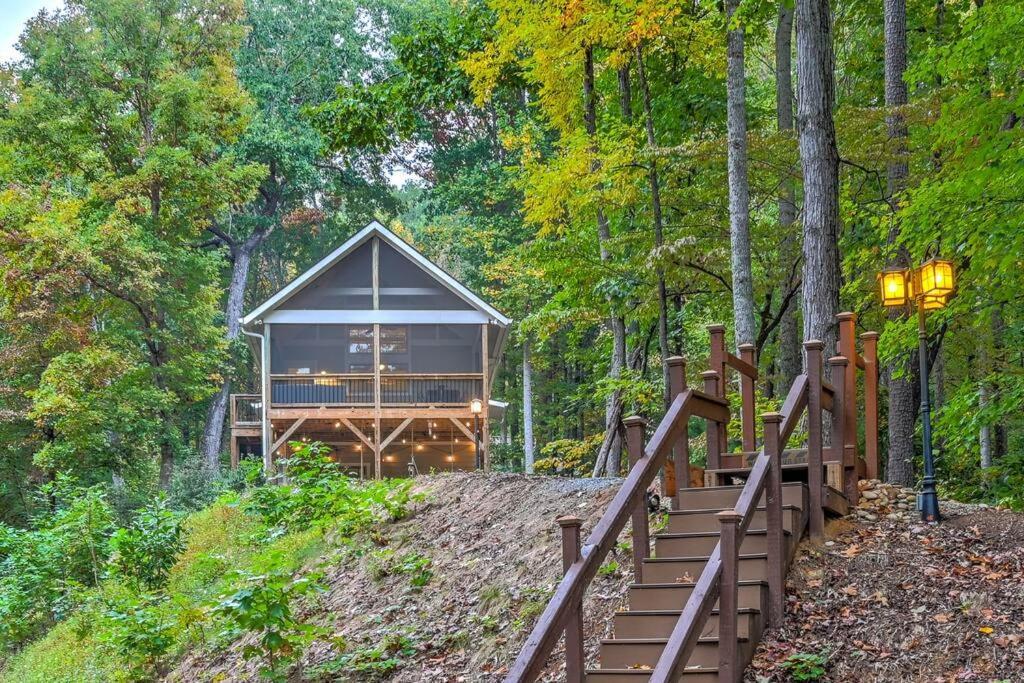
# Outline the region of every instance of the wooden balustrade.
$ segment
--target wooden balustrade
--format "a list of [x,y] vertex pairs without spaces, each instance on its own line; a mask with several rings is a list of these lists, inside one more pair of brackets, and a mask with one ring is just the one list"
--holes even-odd
[[[812,540],[823,537],[827,487],[824,480],[823,411],[831,413],[831,453],[842,462],[844,495],[855,500],[857,480],[855,374],[857,368],[865,370],[865,427],[868,438],[864,453],[877,461],[877,450],[870,437],[877,432],[877,382],[874,332],[863,334],[865,356],[839,354],[828,359],[832,382],[823,378],[823,344],[815,339],[804,343],[807,371],[794,380],[778,413],[762,413],[763,443],[756,451],[754,422],[756,370],[753,347],[741,346],[739,358],[724,350],[725,327],[711,326],[711,369],[701,373],[703,392],[686,387],[685,362],[680,358],[668,359],[671,403],[645,448],[644,444],[645,422],[640,416],[624,419],[631,468],[620,489],[581,549],[579,545],[579,520],[561,517],[564,576],[506,676],[506,683],[534,681],[564,631],[566,638],[566,676],[571,683],[583,682],[583,640],[581,607],[583,595],[629,519],[632,523],[632,552],[636,583],[642,583],[644,560],[650,557],[649,523],[644,493],[663,467],[666,472],[663,492],[675,501],[689,482],[688,422],[691,415],[706,420],[708,470],[719,469],[726,451],[730,408],[725,395],[725,373],[729,366],[741,373],[742,448],[755,454],[734,508],[719,513],[720,536],[694,585],[649,680],[653,683],[669,683],[679,680],[718,599],[719,603],[719,680],[735,683],[742,675],[736,638],[740,548],[763,495],[765,501],[768,568],[768,623],[775,628],[783,622],[785,604],[784,575],[789,553],[783,521],[782,455],[806,412],[807,442],[807,527]],[[843,335],[839,346],[849,352],[853,316],[839,316]],[[804,527],[793,530],[798,537]]]

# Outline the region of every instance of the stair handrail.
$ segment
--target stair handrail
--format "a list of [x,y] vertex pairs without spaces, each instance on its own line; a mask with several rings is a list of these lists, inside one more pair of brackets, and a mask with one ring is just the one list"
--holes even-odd
[[[729,405],[725,399],[689,388],[676,396],[643,451],[643,455],[633,464],[623,484],[582,547],[578,559],[570,565],[505,678],[505,683],[523,683],[535,680],[562,634],[573,611],[581,602],[586,589],[591,582],[636,508],[645,505],[644,494],[655,479],[679,439],[685,436],[690,415],[716,423],[728,423],[730,416]],[[639,546],[635,537],[634,544]]]
[[[794,381],[779,413],[768,413],[763,415],[766,431],[765,447],[760,450],[734,508],[740,519],[736,527],[735,548],[739,547],[751,522],[761,494],[769,488],[766,505],[769,518],[767,526],[770,535],[774,527],[781,533],[781,481],[780,456],[808,404],[809,383],[807,374],[801,374]],[[678,679],[695,647],[718,597],[722,572],[722,545],[719,541],[711,554],[675,625],[650,679],[650,683],[668,683]],[[781,552],[769,538],[769,623],[777,623],[781,613],[772,618],[772,612],[781,612],[780,586],[771,586],[781,578]],[[773,431],[772,444],[768,443],[769,430]],[[778,518],[775,525],[772,517]]]

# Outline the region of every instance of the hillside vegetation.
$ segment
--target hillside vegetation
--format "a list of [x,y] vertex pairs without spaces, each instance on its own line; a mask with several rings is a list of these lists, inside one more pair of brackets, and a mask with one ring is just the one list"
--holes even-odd
[[[91,557],[88,552],[46,559],[55,563],[53,576],[38,576],[25,605],[10,602],[20,589],[12,583],[26,574],[7,570],[44,562],[42,546],[24,547],[6,559],[0,594],[4,624],[32,624],[32,631],[5,632],[5,647],[24,647],[5,662],[0,681],[14,682],[283,680],[290,674],[302,680],[440,680],[464,674],[472,680],[506,667],[551,593],[562,567],[554,517],[571,511],[591,527],[615,491],[614,480],[578,480],[512,475],[437,474],[409,480],[357,483],[340,474],[316,445],[302,445],[291,463],[291,486],[247,484],[225,492],[210,506],[181,518],[157,503],[126,528],[62,523],[27,532],[73,549],[76,534],[87,533],[78,546],[95,550],[95,565],[72,566],[73,558]],[[626,559],[607,565],[588,606],[592,631],[603,631],[624,589]],[[87,513],[81,500],[61,502],[65,515],[100,515],[108,504],[98,495]],[[92,588],[88,576],[69,584],[64,578],[83,568],[100,578]],[[129,548],[126,539],[137,532],[137,544]]]

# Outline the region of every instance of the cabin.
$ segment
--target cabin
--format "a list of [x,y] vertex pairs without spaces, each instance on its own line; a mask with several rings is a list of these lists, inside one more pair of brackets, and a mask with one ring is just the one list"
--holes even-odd
[[501,417],[505,404],[491,399],[491,387],[507,336],[509,319],[380,223],[374,221],[241,319],[242,329],[259,361],[261,392],[231,396],[231,460],[234,467],[242,457],[259,457],[270,472],[276,459],[287,457],[291,441],[320,441],[332,448],[332,456],[344,469],[361,478],[394,477],[429,471],[490,469],[490,421]]

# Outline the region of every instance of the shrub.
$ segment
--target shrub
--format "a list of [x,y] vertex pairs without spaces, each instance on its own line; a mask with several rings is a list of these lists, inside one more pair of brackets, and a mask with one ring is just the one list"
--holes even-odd
[[571,474],[575,476],[588,476],[592,468],[603,438],[603,434],[594,434],[582,440],[564,439],[550,441],[541,448],[541,458],[536,461],[534,465],[535,472],[551,474]]
[[129,663],[131,677],[137,679],[150,679],[164,675],[166,671],[166,658],[175,642],[177,621],[162,608],[163,597],[143,595],[138,598],[131,598],[108,601],[103,616],[108,620],[103,638]]
[[317,581],[310,577],[294,579],[285,571],[276,571],[261,575],[253,575],[246,572],[237,572],[234,577],[242,583],[240,587],[223,595],[212,611],[226,622],[224,635],[233,638],[247,631],[257,635],[256,644],[247,645],[242,652],[246,658],[262,657],[266,665],[260,669],[260,675],[273,680],[285,680],[281,668],[300,654],[302,649],[318,632],[314,626],[299,622],[294,616],[292,606],[294,599],[322,588]]
[[180,516],[167,508],[166,502],[162,497],[144,508],[129,527],[117,529],[110,537],[110,568],[112,574],[123,577],[133,584],[137,591],[142,585],[151,590],[163,587],[166,583],[168,574],[182,548]]
[[409,636],[398,633],[389,633],[376,645],[360,647],[345,653],[334,659],[312,668],[308,673],[313,680],[336,680],[338,675],[358,676],[358,680],[379,679],[390,676],[400,667],[404,657],[409,657],[416,652],[415,643]]

